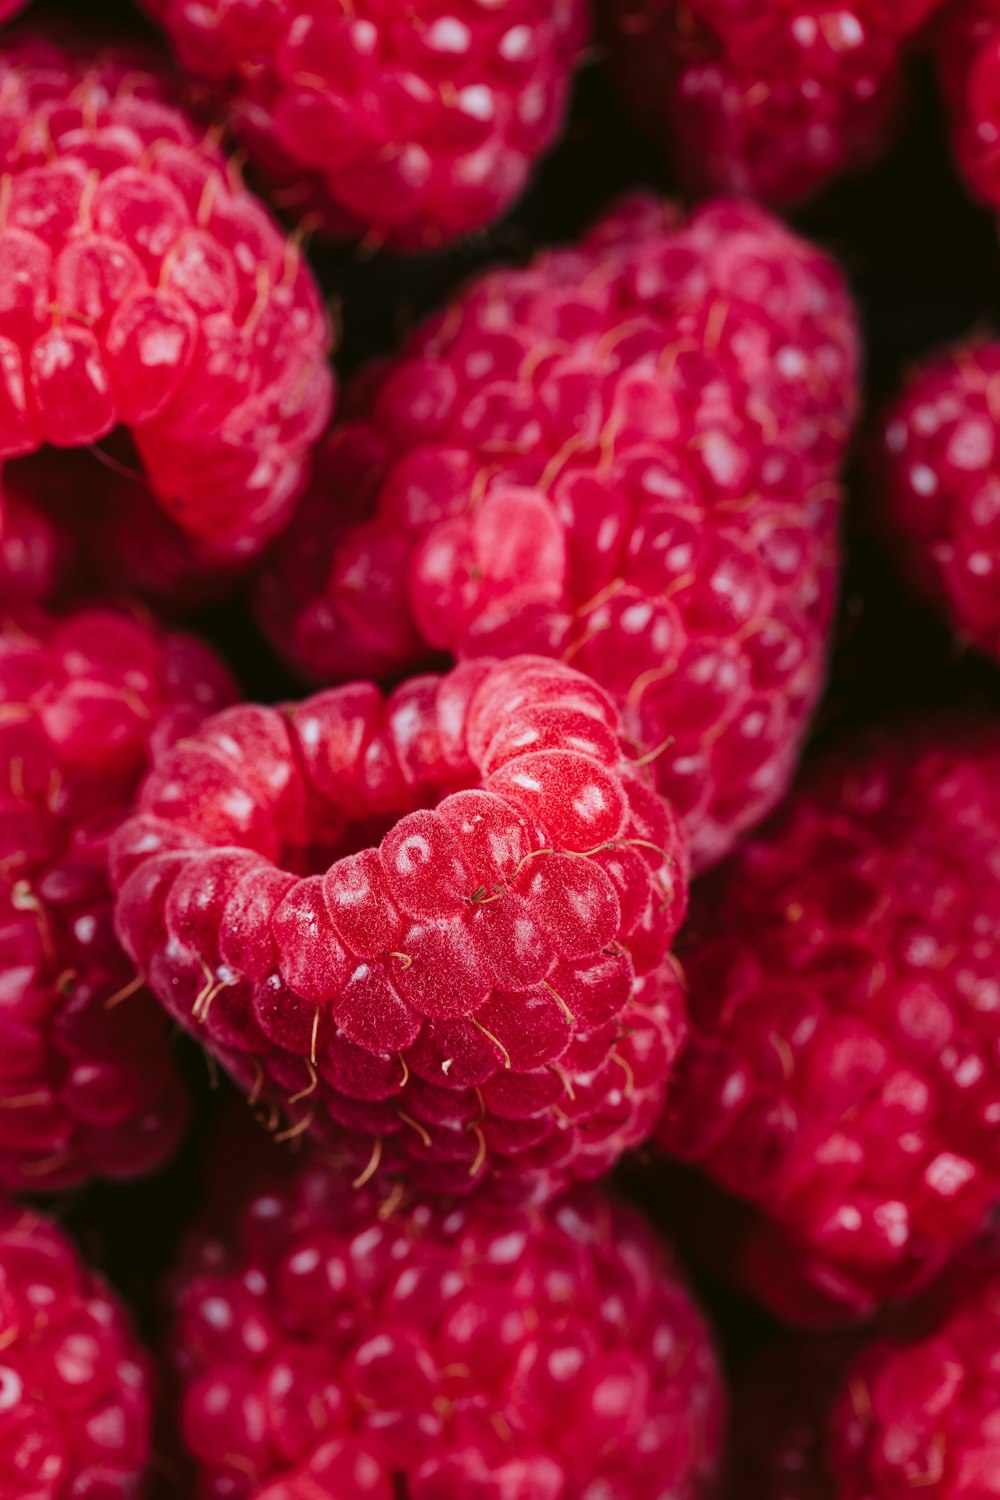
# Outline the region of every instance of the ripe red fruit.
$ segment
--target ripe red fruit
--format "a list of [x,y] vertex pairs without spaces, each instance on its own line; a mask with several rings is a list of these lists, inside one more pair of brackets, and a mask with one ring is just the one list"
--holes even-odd
[[809,196],[840,175],[862,169],[878,158],[892,142],[905,91],[906,41],[943,0],[674,0],[602,0],[610,58],[623,98],[645,128],[662,141],[683,181],[696,193],[731,192],[789,205]]
[[1000,31],[1000,4],[995,0],[955,0],[945,8],[936,32],[936,55],[946,97],[951,109],[954,149],[959,168],[971,190],[994,208],[1000,208]]
[[0,174],[4,183],[0,237],[0,460],[32,453],[44,444],[68,449],[96,444],[119,426],[127,427],[159,505],[210,555],[226,561],[250,556],[284,523],[300,487],[309,446],[323,428],[331,403],[327,323],[319,294],[295,243],[285,240],[260,204],[238,183],[217,147],[170,102],[170,86],[131,53],[75,53],[28,37],[3,50],[4,89],[0,104]]
[[544,652],[585,670],[616,697],[625,732],[651,756],[658,785],[684,818],[697,867],[717,858],[784,793],[821,682],[835,585],[839,496],[836,477],[856,399],[856,330],[844,286],[830,261],[759,209],[725,202],[702,209],[687,223],[657,200],[638,196],[618,206],[579,246],[542,255],[529,268],[488,273],[415,335],[399,359],[361,381],[352,420],[334,429],[308,492],[261,585],[262,622],[293,663],[322,681],[356,673],[392,677],[435,650],[470,656]]
[[186,1100],[169,1055],[164,1018],[148,993],[138,987],[134,968],[115,939],[107,866],[108,839],[123,817],[153,752],[231,698],[229,678],[207,647],[185,636],[164,634],[137,615],[90,607],[59,620],[28,611],[6,615],[0,629],[0,1185],[7,1189],[56,1191],[96,1176],[129,1178],[158,1166],[176,1145],[186,1118]]
[[60,1230],[33,1211],[0,1199],[0,1493],[8,1500],[123,1500],[140,1496],[150,1453],[151,1370],[130,1329],[124,1310],[102,1281],[84,1267],[74,1246]]
[[880,428],[872,471],[872,501],[882,511],[894,551],[912,585],[946,612],[956,632],[985,651],[1000,657],[1000,413],[994,403],[1000,367],[1000,343],[974,342],[958,347],[926,363],[913,374]]
[[468,1192],[486,1176],[512,1193],[540,1198],[575,1180],[599,1176],[651,1130],[684,1029],[684,1003],[668,950],[685,908],[685,858],[674,816],[621,749],[611,700],[581,674],[543,659],[517,658],[502,665],[472,662],[443,677],[415,677],[384,699],[373,685],[359,682],[276,710],[244,705],[217,716],[160,759],[139,795],[137,814],[116,838],[117,922],[123,941],[164,1006],[212,1050],[251,1097],[284,1104],[293,1136],[308,1130],[346,1155],[357,1170],[398,1172],[436,1192]]
[[408,250],[432,246],[492,222],[520,196],[535,161],[554,143],[562,124],[573,69],[588,36],[587,0],[506,0],[500,5],[473,0],[354,0],[350,7],[295,0],[249,5],[243,0],[142,0],[146,8],[165,28],[182,65],[198,79],[273,185],[282,207],[313,217],[333,234],[365,234]]
[[388,1500],[404,1491],[410,1500],[697,1500],[715,1492],[722,1438],[724,1396],[710,1337],[672,1259],[635,1212],[593,1190],[578,1190],[546,1210],[406,1204],[368,1188],[358,1191],[323,1166],[286,1171],[250,1198],[230,1231],[194,1240],[176,1282],[174,1348],[183,1388],[180,1430],[199,1471],[200,1496],[263,1500]]
[[1000,994],[997,947],[1000,930],[1000,733],[927,727],[835,754],[802,785],[767,834],[750,842],[704,896],[687,965],[692,1032],[670,1093],[659,1140],[753,1209],[707,1237],[751,1289],[791,1321],[818,1323],[860,1315],[926,1281],[972,1234],[1000,1192]]

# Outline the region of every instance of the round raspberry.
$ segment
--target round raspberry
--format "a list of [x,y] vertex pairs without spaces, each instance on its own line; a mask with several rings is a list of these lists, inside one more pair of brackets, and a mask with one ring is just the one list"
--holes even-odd
[[74,1246],[59,1229],[33,1212],[0,1199],[0,1492],[6,1500],[124,1500],[140,1496],[150,1453],[151,1370],[135,1340],[122,1307],[101,1280],[83,1266]]
[[7,1189],[58,1190],[95,1176],[130,1177],[157,1167],[174,1148],[185,1123],[186,1100],[167,1050],[165,1020],[115,938],[107,865],[108,839],[125,814],[154,749],[183,733],[232,696],[228,678],[209,650],[188,637],[163,634],[139,616],[89,607],[60,620],[25,611],[6,615],[0,627],[0,1185]]
[[535,161],[553,144],[562,126],[573,68],[586,42],[589,21],[587,0],[374,0],[355,0],[348,6],[326,0],[280,0],[264,5],[237,0],[141,0],[164,26],[183,66],[206,86],[210,96],[274,186],[281,205],[298,214],[311,214],[332,234],[364,234],[408,250],[430,247],[492,222],[520,196]]
[[735,192],[779,204],[794,204],[819,190],[835,177],[864,168],[878,158],[892,143],[903,93],[906,39],[943,0],[681,0],[601,0],[611,63],[623,97],[646,130],[663,141],[682,180],[695,192]]
[[331,409],[331,378],[326,359],[329,332],[320,297],[295,243],[286,241],[261,206],[236,180],[224,155],[169,102],[169,85],[130,53],[80,54],[28,38],[4,49],[0,128],[0,460],[31,453],[46,443],[58,448],[91,447],[120,426],[127,429],[157,501],[175,521],[220,559],[250,556],[284,523],[302,482],[305,457]]
[[733,1216],[724,1236],[725,1255],[744,1282],[789,1320],[816,1323],[864,1313],[884,1299],[901,1296],[932,1274],[974,1231],[1000,1192],[1000,865],[1000,733],[955,726],[921,729],[834,755],[795,795],[767,836],[751,841],[705,894],[688,967],[692,1033],[670,1094],[659,1140],[670,1153],[699,1164],[712,1180],[754,1207],[755,1213]]
[[199,1469],[199,1496],[235,1500],[394,1500],[677,1500],[698,1500],[715,1492],[725,1401],[709,1335],[670,1255],[636,1213],[593,1189],[577,1190],[548,1210],[404,1205],[369,1188],[359,1192],[325,1168],[306,1165],[248,1199],[230,1236],[200,1238],[191,1245],[175,1291],[174,1349],[183,1389],[180,1431]]
[[902,566],[916,589],[945,609],[956,631],[985,651],[1000,656],[1000,411],[994,403],[1000,367],[1000,343],[965,344],[927,363],[913,375],[880,430],[873,468],[873,494],[885,517]]
[[856,331],[845,290],[831,262],[757,208],[722,202],[701,211],[687,224],[659,201],[638,196],[623,203],[577,247],[540,256],[529,268],[489,273],[419,332],[396,362],[371,374],[356,393],[361,415],[334,430],[306,496],[261,585],[260,610],[265,628],[295,664],[322,681],[352,673],[392,676],[433,649],[468,656],[544,652],[588,672],[617,699],[626,733],[651,756],[658,786],[685,818],[697,867],[717,858],[782,796],[822,680],[835,583],[839,494],[835,478],[855,403]]
[[356,683],[277,710],[245,705],[216,716],[160,760],[140,793],[137,816],[118,835],[113,863],[121,938],[164,1006],[211,1049],[252,1097],[284,1104],[293,1136],[308,1130],[343,1153],[364,1176],[381,1168],[440,1191],[467,1192],[486,1176],[513,1193],[542,1197],[577,1179],[596,1177],[650,1133],[684,1029],[684,1001],[668,948],[685,909],[685,853],[672,814],[621,750],[610,700],[580,673],[543,659],[517,658],[505,664],[471,663],[443,677],[415,677],[384,699],[372,684]]
[[973,192],[995,208],[1000,208],[1000,3],[996,0],[952,0],[945,10],[936,31],[936,55],[944,91],[951,110],[955,154],[960,171]]

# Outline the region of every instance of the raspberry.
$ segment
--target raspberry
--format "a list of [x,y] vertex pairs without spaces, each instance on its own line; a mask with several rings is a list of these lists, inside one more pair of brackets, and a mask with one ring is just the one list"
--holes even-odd
[[1000,4],[995,0],[955,0],[946,7],[936,32],[936,50],[943,86],[951,111],[955,155],[960,170],[971,190],[992,207],[1000,209]]
[[0,23],[13,18],[20,10],[24,9],[30,0],[0,0]]
[[876,160],[892,142],[904,92],[906,41],[941,0],[673,0],[602,0],[610,59],[624,98],[644,127],[664,142],[682,179],[695,192],[734,192],[789,205],[810,196],[838,176],[862,169]]
[[171,104],[169,85],[130,53],[81,54],[27,38],[5,49],[0,107],[0,226],[0,460],[32,453],[46,443],[61,449],[93,446],[119,426],[128,430],[157,500],[174,521],[222,560],[250,556],[284,523],[301,485],[308,447],[322,429],[331,403],[327,325],[320,297],[294,242],[286,242],[258,202],[234,179],[224,155]]
[[684,1029],[683,996],[667,950],[685,907],[684,853],[673,815],[622,754],[611,700],[579,673],[544,659],[516,658],[502,665],[472,662],[444,677],[415,677],[384,699],[372,684],[356,683],[277,710],[245,705],[217,715],[160,760],[140,793],[137,816],[118,835],[113,863],[121,938],[164,1006],[214,1052],[251,1097],[283,1104],[292,1122],[286,1136],[310,1131],[368,1174],[381,1167],[438,1192],[467,1192],[488,1175],[503,1191],[537,1198],[608,1170],[624,1150],[649,1136]]
[[185,1095],[167,1053],[165,1020],[152,998],[136,984],[135,972],[115,938],[107,866],[108,839],[126,811],[154,748],[188,729],[232,695],[227,676],[208,650],[189,637],[163,634],[137,616],[95,607],[58,619],[24,611],[6,616],[0,630],[0,1185],[7,1189],[58,1190],[97,1176],[130,1177],[157,1167],[176,1146],[186,1118]]
[[923,728],[836,754],[801,787],[768,834],[750,842],[705,895],[688,969],[692,1034],[671,1090],[659,1138],[666,1150],[693,1163],[755,1210],[719,1218],[708,1236],[748,1286],[790,1320],[817,1324],[867,1312],[883,1300],[904,1295],[925,1280],[971,1235],[1000,1193],[1000,1054],[998,1048],[1000,905],[1000,733],[957,726]]
[[997,463],[1000,429],[994,407],[995,383],[1000,372],[1000,343],[975,342],[958,347],[928,362],[913,375],[880,430],[873,475],[873,493],[883,510],[904,569],[916,589],[946,610],[956,631],[985,651],[1000,656],[1000,480]]
[[203,1236],[190,1245],[175,1294],[174,1349],[183,1388],[180,1431],[200,1470],[199,1496],[262,1500],[394,1500],[636,1500],[697,1500],[714,1492],[722,1438],[724,1394],[709,1334],[672,1258],[635,1212],[592,1189],[577,1190],[548,1210],[398,1203],[369,1187],[359,1192],[325,1168],[306,1164],[250,1198],[227,1237]]
[[618,701],[624,729],[655,761],[657,784],[685,818],[697,867],[721,856],[784,792],[821,681],[835,584],[839,495],[835,479],[855,402],[856,334],[847,294],[830,262],[757,208],[720,202],[686,223],[652,198],[625,201],[577,247],[543,255],[528,268],[487,274],[415,336],[399,360],[364,380],[354,398],[361,415],[335,429],[318,462],[315,479],[263,579],[258,604],[265,629],[296,665],[322,681],[357,673],[393,677],[434,649],[469,656],[541,652],[568,660],[600,682]]
[[134,1338],[122,1307],[100,1279],[84,1267],[74,1246],[59,1229],[33,1212],[0,1199],[0,1492],[6,1500],[121,1500],[139,1496],[150,1453],[151,1370]]
[[465,0],[354,0],[349,7],[310,0],[278,0],[265,6],[240,0],[141,0],[164,26],[183,66],[203,83],[290,211],[312,214],[332,234],[366,234],[404,249],[427,248],[487,224],[508,208],[523,190],[534,162],[554,143],[562,125],[573,68],[588,36],[587,0]]

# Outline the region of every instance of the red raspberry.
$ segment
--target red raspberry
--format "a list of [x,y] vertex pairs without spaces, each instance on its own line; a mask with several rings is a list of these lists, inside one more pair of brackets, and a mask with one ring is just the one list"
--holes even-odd
[[84,1267],[74,1246],[59,1229],[35,1213],[0,1199],[0,1492],[6,1500],[124,1500],[141,1495],[150,1451],[151,1372],[146,1357],[137,1345],[122,1307],[100,1279]]
[[233,0],[141,0],[149,12],[163,24],[183,66],[200,80],[276,188],[281,204],[299,214],[310,213],[334,234],[366,233],[406,249],[432,246],[491,222],[513,203],[526,184],[532,165],[554,142],[562,125],[572,71],[588,36],[587,0],[352,0],[350,7],[326,0],[278,0],[266,5]]
[[204,1237],[191,1244],[177,1287],[174,1347],[183,1385],[181,1433],[199,1468],[201,1500],[390,1500],[405,1493],[407,1500],[698,1500],[715,1492],[724,1407],[721,1379],[708,1333],[671,1257],[636,1213],[593,1189],[578,1190],[548,1210],[404,1205],[369,1188],[359,1192],[325,1168],[306,1165],[249,1198],[230,1237]]
[[689,960],[691,1032],[659,1135],[665,1149],[693,1163],[756,1210],[712,1234],[744,1282],[790,1320],[815,1323],[864,1313],[884,1299],[901,1296],[932,1274],[974,1231],[1000,1192],[1000,952],[1000,732],[928,728],[837,754],[800,789],[767,835],[750,842],[706,894],[700,913],[702,935]]
[[1000,208],[1000,3],[996,0],[953,0],[944,11],[936,36],[938,61],[944,90],[951,109],[955,152],[959,168],[972,191],[995,208]]
[[147,992],[137,989],[135,971],[114,936],[107,858],[108,839],[127,809],[154,748],[183,732],[232,695],[227,677],[209,650],[186,636],[164,635],[138,617],[91,607],[59,620],[28,612],[6,617],[0,629],[0,1185],[8,1189],[57,1190],[97,1176],[130,1177],[158,1166],[176,1145],[187,1113],[184,1094],[167,1052],[164,1018]]
[[0,0],[0,22],[6,21],[12,18],[28,4],[30,0]]
[[582,675],[549,660],[518,658],[502,665],[472,662],[445,676],[413,678],[384,699],[372,684],[356,683],[277,710],[246,705],[216,716],[159,761],[140,794],[138,815],[119,834],[114,861],[121,938],[166,1008],[208,1045],[251,1096],[285,1104],[294,1136],[309,1128],[364,1170],[398,1172],[436,1192],[467,1192],[488,1175],[514,1193],[542,1197],[574,1180],[599,1176],[652,1128],[684,1029],[684,1000],[667,950],[685,909],[684,853],[672,814],[623,755],[611,700]]
[[946,609],[955,630],[989,653],[1000,656],[1000,411],[995,402],[1000,371],[1000,342],[963,345],[925,364],[911,378],[880,431],[873,476],[873,492],[885,515],[905,571],[917,589]]
[[588,672],[617,698],[625,731],[655,759],[657,784],[686,819],[697,866],[717,858],[782,795],[822,680],[835,582],[839,496],[835,478],[855,402],[856,332],[846,292],[830,261],[757,208],[720,202],[685,223],[652,198],[624,202],[577,247],[543,255],[530,268],[489,273],[415,336],[400,359],[360,383],[356,418],[334,430],[309,491],[261,586],[263,624],[292,661],[319,679],[397,674],[434,648],[468,656],[544,651]]
[[220,151],[169,102],[169,87],[131,54],[78,54],[28,38],[3,52],[0,119],[0,460],[31,453],[45,443],[61,448],[91,446],[122,424],[129,432],[157,499],[171,517],[221,559],[249,556],[283,524],[299,490],[308,448],[324,425],[331,401],[327,324],[318,292],[294,242],[286,242],[260,204],[237,183]]
[[943,0],[602,0],[610,58],[624,98],[645,127],[664,142],[682,179],[696,192],[734,192],[789,205],[816,192],[835,177],[867,167],[891,145],[904,91],[905,41]]

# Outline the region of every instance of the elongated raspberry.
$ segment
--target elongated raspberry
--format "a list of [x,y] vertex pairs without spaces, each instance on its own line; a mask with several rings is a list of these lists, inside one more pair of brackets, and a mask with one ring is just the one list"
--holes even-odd
[[995,0],[954,0],[943,12],[935,35],[935,51],[944,91],[951,110],[954,148],[958,166],[971,191],[994,208],[1000,208],[1000,4]]
[[182,65],[198,79],[275,187],[283,207],[314,216],[333,234],[366,234],[408,250],[433,246],[491,222],[513,203],[528,180],[533,163],[554,143],[562,124],[573,68],[586,42],[589,16],[585,0],[395,0],[354,0],[349,8],[323,0],[274,0],[265,6],[240,0],[141,0],[147,10],[163,24]]
[[135,1340],[122,1307],[101,1280],[82,1265],[75,1247],[59,1229],[34,1212],[0,1199],[0,1494],[13,1500],[139,1500],[150,1455],[151,1371],[146,1357]]
[[432,649],[470,656],[542,651],[587,671],[616,698],[626,733],[653,757],[658,785],[684,816],[697,866],[717,858],[783,794],[822,678],[836,571],[837,470],[855,401],[856,337],[849,301],[831,262],[758,209],[719,202],[685,222],[656,199],[637,197],[623,203],[578,246],[542,256],[528,268],[487,274],[419,332],[394,363],[370,376],[356,394],[362,415],[334,429],[309,491],[260,586],[264,627],[295,664],[319,679],[396,674]]
[[1000,732],[958,726],[922,728],[836,754],[801,786],[767,836],[752,840],[705,895],[700,934],[688,961],[692,1031],[659,1135],[666,1150],[700,1165],[712,1180],[753,1206],[725,1230],[725,1252],[741,1278],[786,1317],[801,1322],[830,1321],[866,1312],[881,1301],[906,1294],[929,1276],[972,1234],[1000,1192],[1000,995],[997,948],[1000,931]]
[[991,1500],[1000,1474],[1000,1444],[996,1432],[1000,1349],[1000,1246],[988,1236],[963,1255],[952,1272],[917,1304],[886,1320],[878,1332],[865,1340],[815,1341],[777,1348],[753,1369],[734,1405],[733,1500],[895,1500],[918,1494],[933,1500]]
[[1000,655],[1000,411],[996,410],[994,393],[1000,369],[1000,343],[976,342],[958,346],[916,370],[880,429],[872,473],[873,502],[884,514],[897,556],[915,588],[943,608],[958,633],[992,655]]
[[601,0],[611,63],[625,101],[646,129],[663,142],[681,179],[696,192],[734,192],[788,205],[810,196],[838,176],[865,168],[892,144],[904,91],[907,40],[943,0]]
[[723,1425],[723,1393],[710,1337],[671,1257],[635,1212],[592,1189],[578,1190],[546,1210],[397,1203],[398,1195],[355,1189],[324,1167],[306,1165],[257,1190],[225,1236],[205,1235],[191,1243],[175,1289],[174,1350],[183,1385],[181,1431],[199,1470],[199,1497],[266,1500],[559,1500],[699,1500],[715,1492]]
[[226,673],[206,647],[186,636],[163,634],[138,615],[90,607],[60,619],[25,611],[6,615],[0,627],[0,1185],[7,1189],[56,1190],[96,1177],[132,1177],[158,1166],[175,1147],[186,1118],[186,1098],[168,1055],[165,1020],[115,938],[107,865],[108,843],[157,747],[167,743],[233,695]]
[[63,449],[97,444],[120,425],[128,429],[156,497],[173,520],[224,559],[250,556],[283,524],[300,488],[308,447],[324,426],[331,400],[327,325],[320,297],[295,243],[286,241],[260,204],[236,181],[223,154],[170,101],[170,85],[133,54],[73,52],[30,38],[9,44],[0,55],[0,178],[0,460],[31,453],[46,443]]
[[358,1169],[399,1173],[436,1191],[467,1192],[486,1176],[511,1193],[541,1197],[576,1179],[598,1176],[650,1132],[684,1028],[684,1003],[668,950],[685,908],[685,858],[674,816],[620,749],[613,705],[583,675],[544,659],[518,658],[502,665],[472,662],[443,677],[416,677],[384,699],[372,684],[356,683],[277,710],[245,705],[217,715],[160,760],[139,795],[138,813],[116,839],[117,922],[125,944],[167,1010],[208,1045],[251,1096],[285,1105],[292,1135],[308,1130],[344,1153]]

